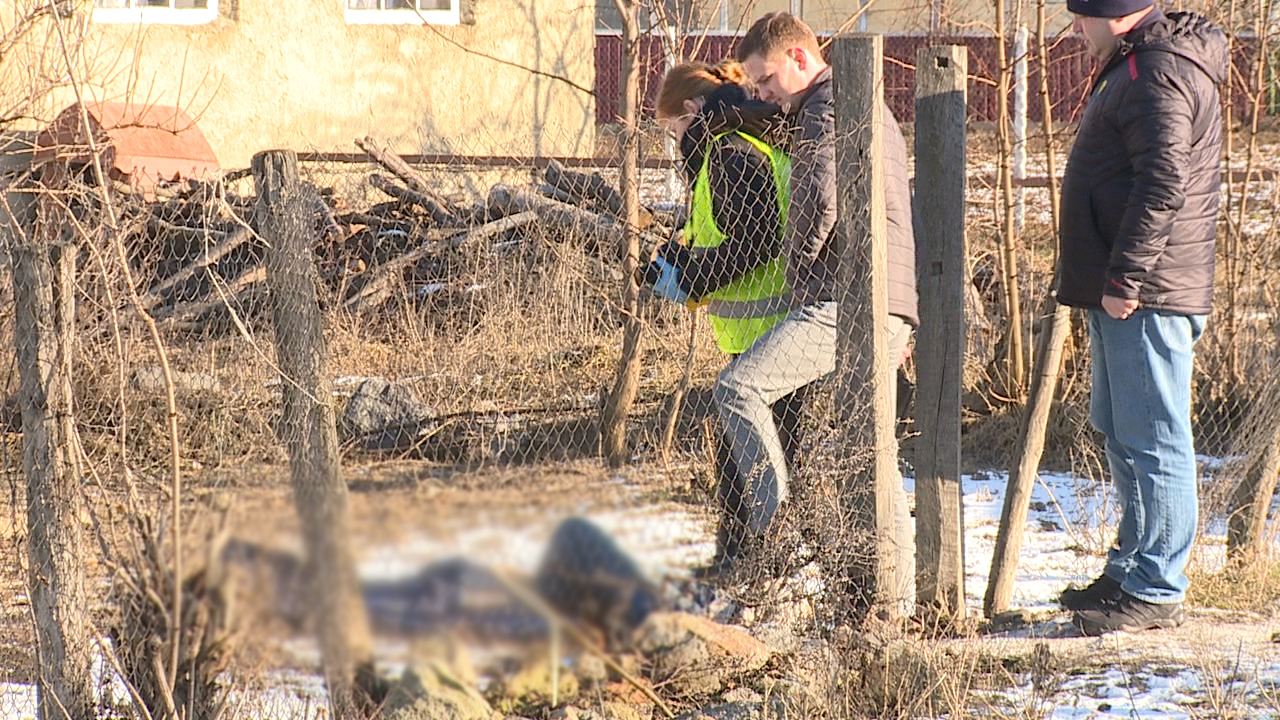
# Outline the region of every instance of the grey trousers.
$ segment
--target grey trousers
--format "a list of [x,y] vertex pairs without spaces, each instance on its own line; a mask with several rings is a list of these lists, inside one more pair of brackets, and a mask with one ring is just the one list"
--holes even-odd
[[[831,375],[835,371],[837,307],[833,301],[806,306],[793,311],[721,371],[713,394],[718,408],[727,445],[732,458],[743,478],[750,510],[742,515],[750,535],[762,535],[767,531],[781,503],[787,498],[790,479],[786,458],[772,409],[775,402],[804,386]],[[896,565],[900,588],[897,594],[907,605],[914,600],[914,535],[905,490],[899,481],[895,498],[895,521]],[[910,340],[912,329],[902,318],[890,315],[887,323],[889,354],[895,364]]]

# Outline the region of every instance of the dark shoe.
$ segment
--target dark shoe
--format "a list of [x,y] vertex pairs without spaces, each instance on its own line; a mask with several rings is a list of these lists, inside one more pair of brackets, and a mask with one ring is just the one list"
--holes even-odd
[[1098,608],[1106,604],[1117,602],[1122,595],[1120,583],[1104,574],[1082,588],[1070,586],[1059,595],[1059,603],[1064,609],[1075,612],[1087,609]]
[[717,533],[716,550],[709,565],[694,568],[692,574],[695,579],[710,581],[731,574],[735,564],[742,555],[743,537],[744,532],[743,527],[730,513],[724,512],[721,517]]
[[1095,608],[1080,610],[1073,615],[1073,623],[1085,636],[1097,636],[1116,631],[1133,632],[1154,629],[1166,629],[1178,627],[1185,621],[1185,613],[1180,603],[1160,604],[1146,602],[1122,592],[1120,599]]
[[720,578],[726,577],[732,573],[734,565],[734,558],[730,556],[717,554],[708,565],[693,568],[691,576],[695,579],[705,581],[714,581]]

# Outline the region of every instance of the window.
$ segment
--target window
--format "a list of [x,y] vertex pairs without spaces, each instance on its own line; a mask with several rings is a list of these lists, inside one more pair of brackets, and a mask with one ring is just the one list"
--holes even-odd
[[95,0],[92,19],[96,22],[111,23],[149,23],[191,25],[209,23],[217,18],[217,0]]
[[353,24],[456,24],[460,22],[460,0],[345,0],[345,15],[347,22]]

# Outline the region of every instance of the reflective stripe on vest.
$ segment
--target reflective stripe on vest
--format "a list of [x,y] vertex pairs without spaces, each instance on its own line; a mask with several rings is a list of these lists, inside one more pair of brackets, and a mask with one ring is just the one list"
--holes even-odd
[[786,314],[789,310],[789,298],[787,293],[779,296],[767,297],[756,300],[731,300],[711,299],[707,304],[707,312],[712,315],[728,319],[744,319],[782,314]]
[[[708,294],[708,317],[718,345],[725,353],[739,354],[745,351],[789,311],[789,291],[785,278],[785,259],[781,252],[777,257],[755,268],[742,277]],[[779,218],[777,233],[781,235],[789,208],[789,186],[791,162],[786,154],[745,133],[739,132],[716,135],[709,143],[693,187],[690,214],[684,230],[685,236],[691,248],[711,249],[719,246],[726,236],[715,222],[708,172],[712,145],[728,135],[735,133],[769,158],[776,190]]]

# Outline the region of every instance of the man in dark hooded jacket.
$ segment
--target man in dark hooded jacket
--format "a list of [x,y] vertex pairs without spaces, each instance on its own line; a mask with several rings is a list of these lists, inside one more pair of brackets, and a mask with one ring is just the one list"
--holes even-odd
[[1057,301],[1088,310],[1092,369],[1090,423],[1105,436],[1105,451],[1122,510],[1116,538],[1102,575],[1084,588],[1068,588],[1059,598],[1086,635],[1178,626],[1184,619],[1182,605],[1188,585],[1185,571],[1197,526],[1197,473],[1190,418],[1193,351],[1212,305],[1216,221],[1220,194],[1221,119],[1218,86],[1228,78],[1228,52],[1224,34],[1200,15],[1179,12],[1163,13],[1148,0],[1068,0],[1075,27],[1100,65],[1068,162],[1063,183]]
[[[769,406],[792,391],[831,375],[837,366],[837,276],[841,242],[836,231],[838,173],[858,173],[859,167],[841,167],[836,163],[835,92],[832,74],[813,30],[799,17],[782,11],[765,14],[755,21],[735,50],[761,99],[780,105],[792,130],[791,204],[783,232],[787,282],[791,290],[791,311],[749,350],[722,371],[713,390],[733,459],[740,471],[752,476],[757,512],[752,531],[763,538],[788,491],[790,477],[780,436]],[[906,144],[897,121],[886,107],[883,116],[888,303],[888,315],[881,326],[895,372],[906,358],[913,329],[919,323],[912,204]],[[901,614],[911,614],[915,597],[914,536],[905,488],[896,482],[894,496],[893,561],[897,587],[888,590]]]

